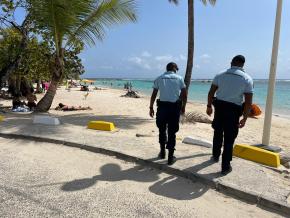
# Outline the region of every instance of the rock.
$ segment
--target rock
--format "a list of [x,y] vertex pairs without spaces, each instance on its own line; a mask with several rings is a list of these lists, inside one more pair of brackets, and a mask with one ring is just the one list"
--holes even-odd
[[280,156],[280,160],[281,164],[285,165],[283,164],[286,163],[284,164],[288,163],[289,165],[290,159],[290,153],[281,153]]
[[285,162],[280,164],[282,164],[282,165],[288,169],[290,169],[290,162]]
[[185,137],[182,142],[182,143],[187,144],[196,145],[205,147],[210,148],[212,147],[212,143],[206,140],[199,138],[188,136],[189,137]]
[[44,115],[35,115],[33,121],[34,124],[38,124],[53,125],[59,125],[60,123],[59,119],[55,117]]
[[136,136],[137,137],[153,137],[153,135],[149,134],[141,134],[137,133]]
[[136,98],[140,98],[140,97],[136,91],[130,90],[129,92],[128,90],[126,94],[121,96],[122,97]]

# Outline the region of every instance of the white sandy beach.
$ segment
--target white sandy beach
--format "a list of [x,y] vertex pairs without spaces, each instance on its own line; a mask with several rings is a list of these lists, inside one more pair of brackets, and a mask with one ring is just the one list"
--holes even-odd
[[[115,121],[117,128],[119,123],[128,124],[129,128],[124,129],[120,128],[119,134],[129,135],[144,134],[154,136],[143,138],[150,143],[158,143],[158,130],[155,124],[155,120],[149,117],[149,96],[143,96],[138,99],[119,97],[125,93],[125,91],[113,89],[97,90],[92,90],[85,100],[85,96],[86,92],[79,91],[79,88],[74,88],[67,92],[64,87],[58,88],[50,113],[60,116],[71,114],[86,113],[96,116],[96,119],[104,119],[108,118],[111,121]],[[271,145],[279,146],[283,148],[283,151],[290,152],[290,147],[288,146],[290,139],[289,129],[290,123],[290,119],[283,117],[273,116],[271,132]],[[260,144],[262,139],[263,123],[263,116],[261,116],[257,119],[249,118],[245,127],[241,129],[238,137],[235,143]],[[210,141],[212,140],[213,132],[210,124],[205,124],[201,123],[191,124],[180,124],[180,130],[177,135],[179,139],[188,136],[194,136],[203,138]],[[60,102],[67,105],[74,106],[90,106],[93,110],[85,111],[75,111],[71,112],[55,111],[54,109]],[[186,108],[187,112],[194,111],[205,114],[206,106],[199,103],[189,102]],[[11,105],[11,101],[2,101],[4,105]],[[136,122],[131,121],[136,117]],[[38,99],[40,99],[41,95],[38,95]],[[125,119],[130,117],[130,121]]]

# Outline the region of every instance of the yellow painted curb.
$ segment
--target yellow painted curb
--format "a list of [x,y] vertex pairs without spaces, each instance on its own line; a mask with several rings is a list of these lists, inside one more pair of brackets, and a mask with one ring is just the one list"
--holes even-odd
[[98,130],[107,131],[111,131],[115,130],[115,128],[114,124],[110,122],[100,121],[90,121],[88,124],[88,128],[91,129]]
[[268,166],[275,167],[279,167],[280,165],[280,158],[279,154],[272,152],[259,148],[253,146],[240,144],[236,144],[233,150],[233,155],[244,159],[263,164]]
[[4,121],[4,116],[1,116],[0,114],[0,122]]

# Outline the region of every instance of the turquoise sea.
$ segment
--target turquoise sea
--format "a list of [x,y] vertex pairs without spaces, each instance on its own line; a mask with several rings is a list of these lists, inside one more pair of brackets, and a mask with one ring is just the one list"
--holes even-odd
[[[287,115],[285,116],[290,116],[290,80],[278,80],[276,83],[273,112],[276,114]],[[123,79],[96,79],[95,85],[99,87],[103,86],[104,87],[110,87],[119,89],[123,89],[126,82],[131,82],[134,90],[138,91],[146,95],[150,95],[152,91],[153,80]],[[207,94],[211,84],[211,81],[205,80],[193,80],[190,87],[189,96],[189,100],[202,103],[206,103],[207,99]],[[265,108],[267,94],[268,82],[267,80],[255,80],[255,86],[254,103],[258,104],[261,108]]]

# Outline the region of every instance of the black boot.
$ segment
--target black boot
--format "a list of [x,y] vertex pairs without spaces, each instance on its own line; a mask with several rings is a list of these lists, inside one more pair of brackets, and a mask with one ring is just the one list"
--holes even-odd
[[173,165],[176,161],[176,157],[174,155],[174,150],[169,150],[168,159],[168,165]]
[[158,155],[158,158],[163,159],[165,159],[166,153],[165,149],[165,145],[163,146],[164,145],[160,145],[160,151]]

